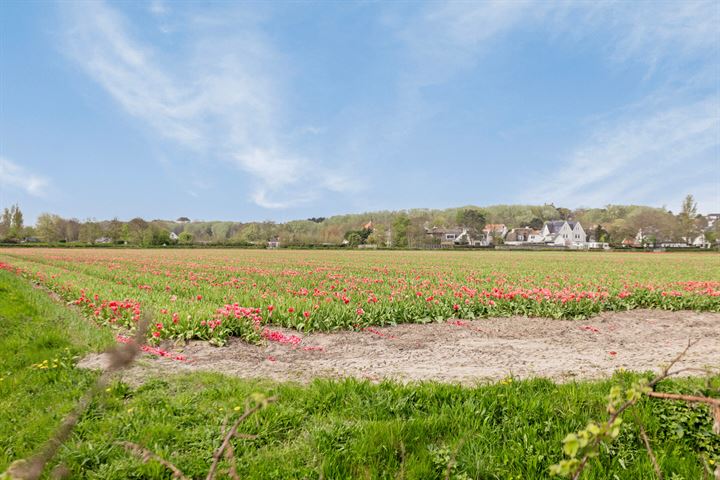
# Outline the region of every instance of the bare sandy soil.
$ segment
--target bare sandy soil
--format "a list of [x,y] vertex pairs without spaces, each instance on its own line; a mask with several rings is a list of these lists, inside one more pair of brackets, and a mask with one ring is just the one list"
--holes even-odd
[[[319,377],[355,377],[377,381],[388,379],[403,381],[431,380],[469,384],[497,380],[510,376],[517,378],[546,377],[558,381],[607,377],[620,368],[637,371],[655,370],[676,356],[687,345],[688,339],[700,339],[677,367],[720,367],[720,314],[653,310],[636,310],[616,313],[607,312],[586,321],[568,321],[539,318],[510,317],[436,323],[423,325],[411,324],[353,332],[302,335],[296,332],[282,331],[303,338],[299,346],[270,342],[263,346],[254,346],[235,339],[223,347],[214,347],[205,342],[193,341],[184,346],[170,349],[187,357],[188,362],[164,358],[144,359],[124,374],[126,380],[135,383],[150,375],[201,370],[219,372],[240,377],[306,382]],[[103,368],[106,360],[102,354],[93,354],[84,359],[80,366],[87,368]]]

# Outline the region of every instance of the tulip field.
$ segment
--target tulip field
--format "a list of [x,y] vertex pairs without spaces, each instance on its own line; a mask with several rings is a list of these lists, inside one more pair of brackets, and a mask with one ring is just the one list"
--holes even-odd
[[101,323],[131,329],[144,310],[153,314],[152,338],[156,342],[165,339],[205,339],[222,344],[232,335],[250,342],[266,340],[290,343],[300,339],[273,329],[275,325],[304,331],[328,331],[407,323],[422,323],[451,319],[520,315],[575,319],[586,318],[602,311],[650,308],[720,312],[720,255],[709,253],[542,252],[374,251],[313,251],[209,249],[136,250],[130,249],[27,249],[0,249],[0,267],[44,286]]

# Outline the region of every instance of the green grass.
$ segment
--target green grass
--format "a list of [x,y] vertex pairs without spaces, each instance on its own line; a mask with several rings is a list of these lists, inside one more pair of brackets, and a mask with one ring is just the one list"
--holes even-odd
[[[255,440],[236,440],[235,449],[241,478],[271,479],[304,478],[364,478],[443,478],[450,458],[457,456],[452,478],[501,479],[547,478],[548,465],[561,460],[561,440],[567,433],[583,428],[589,420],[605,418],[606,395],[613,382],[630,383],[637,374],[624,374],[603,382],[582,382],[556,385],[547,380],[515,381],[471,388],[431,383],[404,385],[388,382],[377,385],[362,381],[317,381],[308,386],[236,379],[216,374],[199,373],[152,379],[137,389],[117,382],[94,402],[57,458],[69,467],[73,478],[113,479],[142,478],[171,478],[167,471],[155,463],[144,464],[113,444],[117,439],[137,442],[165,457],[194,478],[203,478],[219,443],[223,419],[240,415],[233,407],[243,407],[245,399],[254,392],[280,396],[278,401],[242,425],[241,432],[258,435]],[[97,374],[73,368],[71,358],[112,343],[112,334],[91,324],[77,314],[8,272],[0,273],[0,472],[12,461],[30,455],[49,435]],[[708,409],[646,399],[637,408],[667,478],[702,479],[702,456],[717,462],[720,458],[720,439],[711,433]],[[627,425],[617,442],[592,465],[583,478],[652,478],[652,466],[629,416]],[[664,381],[663,390],[709,394],[712,389],[699,380]],[[58,358],[58,368],[38,369],[34,364]]]

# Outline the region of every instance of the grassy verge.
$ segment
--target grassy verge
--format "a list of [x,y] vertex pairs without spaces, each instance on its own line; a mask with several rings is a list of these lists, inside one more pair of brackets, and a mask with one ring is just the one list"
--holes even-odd
[[[246,398],[254,392],[280,396],[279,400],[241,426],[241,432],[258,436],[254,439],[237,439],[234,446],[241,478],[273,479],[300,478],[334,478],[443,478],[453,458],[452,478],[547,478],[548,466],[561,458],[561,439],[569,432],[583,428],[590,419],[605,419],[606,396],[612,382],[630,382],[636,375],[623,373],[610,381],[556,385],[547,380],[509,381],[474,388],[428,383],[405,386],[394,383],[373,384],[357,381],[318,381],[308,386],[241,380],[214,374],[196,374],[154,379],[135,389],[117,382],[95,401],[58,458],[72,471],[72,478],[170,478],[170,474],[156,463],[144,464],[113,443],[117,440],[135,441],[168,459],[193,478],[202,478],[220,441],[223,419],[238,417]],[[73,358],[112,342],[112,336],[10,273],[0,273],[0,472],[14,459],[27,456],[44,441],[96,375],[73,367]],[[720,440],[711,433],[708,409],[646,399],[637,408],[667,478],[702,479],[702,461],[717,462],[720,458]],[[651,478],[653,469],[635,426],[630,421],[617,441],[587,472],[584,478]],[[709,394],[713,388],[699,380],[664,381],[662,390]]]

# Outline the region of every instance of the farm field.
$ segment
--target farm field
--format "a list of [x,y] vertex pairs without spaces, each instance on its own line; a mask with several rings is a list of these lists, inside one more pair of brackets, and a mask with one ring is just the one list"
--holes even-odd
[[303,332],[347,330],[408,323],[427,323],[452,319],[518,316],[583,319],[605,311],[619,311],[642,308],[720,312],[720,256],[713,254],[671,254],[584,252],[517,252],[309,251],[225,250],[39,249],[0,249],[0,267],[44,285],[103,324],[132,328],[143,310],[153,314],[152,340],[156,343],[166,339],[205,339],[221,345],[233,336],[255,344],[264,340],[299,344],[300,338],[274,327],[287,327]]
[[[563,458],[561,444],[567,434],[606,416],[607,395],[612,385],[629,385],[641,375],[619,371],[610,379],[556,384],[547,379],[509,380],[470,387],[428,381],[407,385],[391,382],[316,380],[308,385],[242,379],[205,371],[147,377],[140,386],[117,380],[99,393],[58,455],[45,469],[46,479],[60,465],[72,479],[170,479],[170,473],[156,461],[145,462],[124,450],[117,442],[138,442],[178,466],[189,478],[204,478],[226,422],[237,419],[247,398],[255,394],[278,396],[278,400],[241,426],[243,437],[234,440],[235,462],[240,479],[327,478],[482,479],[548,479],[549,467]],[[35,453],[97,376],[97,372],[76,367],[77,359],[114,343],[110,328],[93,328],[82,312],[59,303],[17,275],[0,270],[0,473],[12,462]],[[582,479],[653,478],[654,467],[641,440],[638,424],[643,424],[665,478],[686,479],[709,478],[720,459],[720,443],[711,430],[712,418],[708,408],[646,398],[627,416],[620,436],[585,470]],[[707,379],[687,378],[666,379],[657,386],[657,391],[717,396],[718,376]],[[230,462],[222,460],[220,468],[224,479]]]

